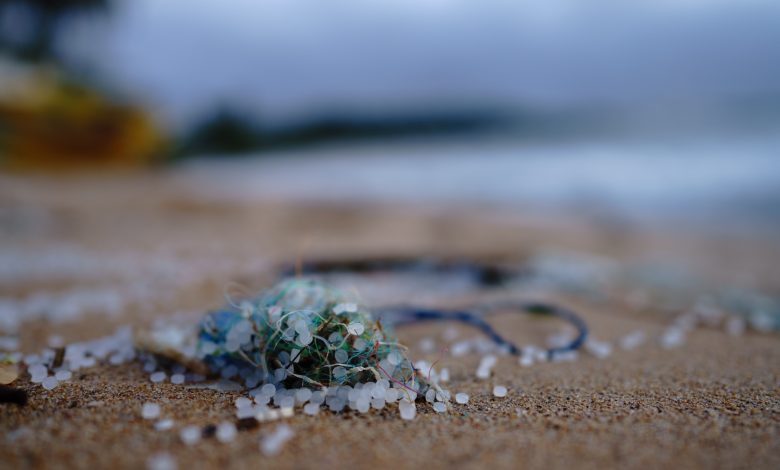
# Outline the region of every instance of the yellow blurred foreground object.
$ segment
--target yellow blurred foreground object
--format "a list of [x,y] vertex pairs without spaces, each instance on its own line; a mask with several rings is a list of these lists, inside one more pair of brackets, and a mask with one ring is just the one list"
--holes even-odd
[[5,87],[6,93],[0,92],[0,165],[13,170],[52,170],[122,168],[135,167],[151,163],[162,151],[164,140],[162,134],[145,111],[134,106],[115,102],[96,91],[58,79],[55,73],[36,71],[25,74],[26,78],[15,87]]

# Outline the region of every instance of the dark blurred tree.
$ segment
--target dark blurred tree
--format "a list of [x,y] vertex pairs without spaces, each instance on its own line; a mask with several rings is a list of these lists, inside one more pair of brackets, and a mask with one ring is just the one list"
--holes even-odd
[[[54,52],[59,30],[63,22],[72,15],[108,11],[111,0],[0,0],[0,17],[4,22],[13,21],[21,21],[27,24],[17,25],[23,30],[21,37],[13,37],[15,28],[0,28],[0,50],[4,51],[21,60],[33,61],[56,60]],[[15,12],[21,18],[12,18]]]
[[181,156],[192,154],[232,154],[246,152],[258,149],[262,143],[262,133],[257,123],[249,117],[237,111],[227,108],[222,108],[197,124],[185,139],[177,153]]

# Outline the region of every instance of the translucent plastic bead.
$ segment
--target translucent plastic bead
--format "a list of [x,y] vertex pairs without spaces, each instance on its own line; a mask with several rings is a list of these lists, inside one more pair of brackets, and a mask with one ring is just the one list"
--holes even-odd
[[147,402],[143,404],[141,414],[143,419],[155,419],[160,416],[161,409],[159,404]]
[[191,446],[195,444],[200,441],[201,437],[201,431],[199,427],[195,426],[187,426],[180,431],[180,438],[185,445]]
[[365,328],[363,324],[359,322],[352,322],[354,323],[350,323],[347,327],[348,332],[353,335],[358,336],[362,335],[365,330]]
[[266,384],[261,387],[260,392],[261,395],[269,396],[269,397],[273,396],[276,392],[276,386],[272,384]]
[[298,390],[297,390],[295,394],[295,401],[300,404],[306,403],[312,396],[312,392],[310,389],[306,388],[302,388]]
[[52,390],[58,386],[59,381],[53,376],[50,376],[42,380],[41,384],[45,390]]
[[66,370],[60,370],[55,374],[55,378],[60,381],[67,381],[71,379],[72,378],[72,374],[70,371]]
[[384,408],[385,404],[385,400],[382,398],[375,398],[371,400],[371,407],[375,409],[380,410]]
[[369,411],[371,405],[369,400],[365,397],[361,397],[361,398],[357,400],[357,410],[361,413],[365,413]]
[[315,415],[319,412],[320,408],[319,404],[312,403],[308,403],[304,406],[303,410],[305,414],[310,415]]
[[416,407],[414,403],[406,400],[402,400],[399,404],[399,411],[402,419],[407,420],[413,420],[416,415]]
[[157,422],[156,422],[154,426],[156,431],[166,431],[172,429],[174,425],[174,421],[170,419],[165,419]]
[[235,438],[237,434],[237,430],[234,424],[230,422],[224,422],[219,424],[217,428],[216,435],[217,440],[222,443],[228,443],[232,442]]
[[396,389],[392,388],[388,388],[385,392],[385,396],[384,397],[386,402],[391,402],[389,403],[395,402],[398,398],[398,392]]
[[167,375],[165,372],[159,371],[158,372],[152,373],[150,377],[151,382],[155,383],[159,383],[164,381],[166,379]]
[[334,354],[335,360],[339,363],[345,363],[348,361],[349,357],[347,352],[341,349],[338,349]]

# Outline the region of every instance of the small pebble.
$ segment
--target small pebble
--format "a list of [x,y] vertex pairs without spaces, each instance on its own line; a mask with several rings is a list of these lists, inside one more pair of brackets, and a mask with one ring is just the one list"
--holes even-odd
[[236,427],[238,431],[242,431],[254,429],[258,427],[259,423],[255,416],[247,417],[241,418],[236,422]]

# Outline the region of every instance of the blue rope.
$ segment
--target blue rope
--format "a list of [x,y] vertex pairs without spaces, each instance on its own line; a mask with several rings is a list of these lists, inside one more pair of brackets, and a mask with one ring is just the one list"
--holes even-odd
[[[302,274],[323,274],[344,273],[365,274],[384,271],[395,272],[466,273],[470,275],[474,284],[487,288],[504,285],[507,281],[525,275],[525,270],[515,267],[502,266],[465,260],[438,260],[434,259],[422,260],[402,258],[366,259],[321,261],[305,263],[300,268]],[[402,325],[427,321],[457,321],[479,329],[495,343],[501,347],[506,348],[512,355],[522,355],[522,350],[513,343],[504,338],[479,314],[467,311],[447,311],[406,306],[379,308],[379,314],[393,325]],[[559,306],[538,302],[502,302],[484,306],[477,310],[514,310],[532,314],[556,317],[565,320],[576,328],[578,333],[575,339],[565,346],[546,350],[550,360],[557,354],[575,351],[582,347],[588,335],[588,329],[584,320],[573,311]],[[285,266],[279,271],[282,276],[292,276],[296,272],[294,266]]]
[[[518,356],[522,354],[522,349],[502,336],[486,321],[480,315],[466,311],[445,311],[407,306],[377,309],[382,318],[388,319],[394,325],[399,326],[428,321],[457,321],[478,329],[500,347],[506,348],[509,353]],[[538,302],[503,302],[488,305],[481,310],[495,311],[500,310],[514,310],[537,315],[551,316],[563,319],[573,325],[577,330],[577,336],[567,345],[545,350],[549,359],[553,359],[554,355],[579,350],[587,339],[588,329],[583,319],[573,311],[554,305]]]

